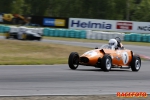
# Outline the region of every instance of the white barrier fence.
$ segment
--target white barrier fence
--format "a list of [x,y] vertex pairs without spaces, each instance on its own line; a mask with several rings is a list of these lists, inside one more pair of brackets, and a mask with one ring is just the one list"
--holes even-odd
[[[86,30],[86,39],[91,39],[104,40],[108,40],[116,37],[120,37],[122,41],[123,40],[124,40],[125,33],[115,32],[110,32],[98,31]],[[17,33],[27,31],[29,30],[35,33],[37,33],[43,35],[44,35],[44,30],[43,32],[44,28],[30,28],[22,26],[19,27],[15,26],[10,26],[10,31],[9,32],[13,33]]]
[[122,41],[123,40],[124,40],[125,33],[113,32],[108,32],[98,31],[94,31],[88,30],[87,33],[87,37],[85,38],[90,39],[95,39],[104,40],[108,40],[116,37],[120,37]]

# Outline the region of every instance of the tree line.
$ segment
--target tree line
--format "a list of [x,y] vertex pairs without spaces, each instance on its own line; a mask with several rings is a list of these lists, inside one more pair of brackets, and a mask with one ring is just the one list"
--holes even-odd
[[0,0],[0,12],[3,13],[15,13],[25,15],[43,16],[56,17],[63,17],[70,18],[68,17],[79,18],[85,18],[100,19],[119,20],[139,21],[150,21],[150,0]]

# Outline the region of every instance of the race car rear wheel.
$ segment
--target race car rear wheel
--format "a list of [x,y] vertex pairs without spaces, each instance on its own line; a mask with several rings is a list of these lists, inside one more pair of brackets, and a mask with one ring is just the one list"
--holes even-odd
[[101,62],[101,68],[103,71],[107,71],[111,70],[112,64],[112,60],[110,56],[111,55],[105,54],[102,59]]
[[131,70],[133,71],[137,71],[135,72],[139,71],[139,70],[141,66],[141,60],[139,56],[138,55],[134,55],[131,62]]
[[5,38],[8,39],[10,38],[10,33],[5,33]]
[[79,54],[76,52],[72,52],[69,56],[68,60],[68,64],[70,68],[70,69],[74,70],[78,68],[79,62]]
[[27,36],[24,32],[22,35],[22,40],[26,40],[27,38]]

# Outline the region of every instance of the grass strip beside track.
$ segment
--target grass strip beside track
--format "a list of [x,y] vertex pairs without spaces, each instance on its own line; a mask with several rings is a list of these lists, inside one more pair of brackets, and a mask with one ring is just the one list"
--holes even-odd
[[[57,40],[70,41],[84,42],[98,43],[108,43],[108,40],[100,40],[88,39],[84,39],[72,38],[58,37],[53,37],[43,36],[44,39]],[[150,46],[150,43],[148,42],[134,42],[122,41],[123,45],[130,45],[143,46]],[[0,33],[0,36],[4,36],[4,34],[2,33]]]
[[[100,40],[88,39],[84,39],[70,38],[56,37],[48,37],[45,36],[42,38],[47,39],[54,40],[58,40],[71,41],[83,42],[87,42],[98,43],[108,43],[108,40]],[[150,46],[150,43],[146,42],[132,42],[122,41],[123,45],[132,45],[145,46]]]
[[78,54],[81,54],[88,50],[90,50],[90,48],[81,47],[75,46],[61,45],[49,43],[36,42],[32,41],[28,41],[12,40],[8,40],[2,39],[4,40],[0,40],[0,65],[33,65],[42,64],[46,65],[51,64],[66,64],[68,60],[68,57],[71,52],[76,51],[80,53]]

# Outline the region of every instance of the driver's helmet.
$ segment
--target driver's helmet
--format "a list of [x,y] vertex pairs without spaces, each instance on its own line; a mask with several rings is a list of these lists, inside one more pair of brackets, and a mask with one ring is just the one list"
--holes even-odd
[[109,43],[109,48],[112,48],[110,49],[115,48],[113,49],[117,48],[117,44],[118,44],[116,39],[110,39],[108,45]]

